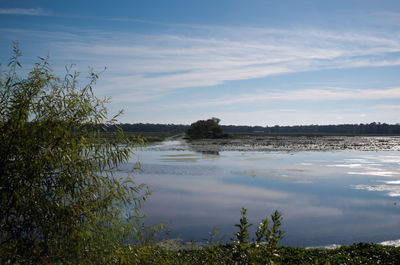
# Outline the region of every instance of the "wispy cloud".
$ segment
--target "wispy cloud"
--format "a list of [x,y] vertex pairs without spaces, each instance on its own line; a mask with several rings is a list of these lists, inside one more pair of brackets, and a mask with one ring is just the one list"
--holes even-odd
[[[31,34],[22,30],[12,31],[14,35],[29,36],[39,42],[43,42],[59,60],[64,57],[86,67],[87,65],[106,66],[108,69],[101,86],[115,87],[114,101],[136,102],[140,96],[149,99],[167,94],[172,91],[188,88],[214,86],[230,81],[260,78],[274,75],[331,69],[341,69],[361,67],[376,67],[400,65],[400,37],[392,32],[344,32],[309,29],[275,29],[219,27],[187,27],[186,31],[177,33],[172,30],[167,34],[163,33],[143,34],[124,32],[112,32],[65,30],[60,33],[54,33],[36,31]],[[319,89],[313,89],[309,91],[293,92],[268,92],[260,98],[293,100],[300,99],[317,100],[323,97],[331,99],[343,99],[363,95],[367,97],[382,97],[382,91],[376,92],[371,91]],[[252,96],[247,96],[240,99],[241,102],[251,102],[257,99]],[[398,89],[386,91],[397,95]],[[217,104],[216,100],[207,104]]]
[[20,15],[39,16],[43,16],[50,15],[50,13],[49,12],[45,12],[42,8],[0,8],[0,14],[11,15]]
[[[365,89],[343,88],[338,88],[332,87],[323,89],[318,88],[310,89],[303,89],[287,91],[274,91],[258,93],[235,94],[235,95],[227,97],[221,97],[216,99],[176,104],[172,106],[164,106],[167,108],[181,108],[206,107],[219,106],[265,102],[270,102],[277,101],[281,102],[290,101],[316,101],[321,102],[343,100],[366,100],[389,99],[400,99],[400,87],[383,89]],[[391,106],[381,106],[387,108],[399,107],[390,105]]]
[[356,34],[335,32],[306,30],[297,30],[289,31],[248,29],[242,38],[236,35],[231,35],[229,30],[220,33],[212,36],[202,35],[191,37],[183,35],[150,35],[146,36],[132,35],[124,35],[120,37],[125,40],[117,44],[104,42],[100,44],[82,43],[74,43],[70,45],[63,43],[63,47],[73,53],[83,54],[87,57],[98,59],[100,55],[103,62],[109,66],[110,71],[118,71],[121,75],[110,78],[109,82],[117,82],[122,89],[161,90],[171,90],[189,87],[212,86],[220,84],[227,81],[260,78],[272,75],[319,70],[324,69],[400,65],[400,40],[394,36],[374,34]]

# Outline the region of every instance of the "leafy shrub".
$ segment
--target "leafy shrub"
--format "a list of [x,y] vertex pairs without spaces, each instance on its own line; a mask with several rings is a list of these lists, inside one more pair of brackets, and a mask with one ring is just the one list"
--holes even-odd
[[140,217],[140,205],[148,193],[144,186],[136,185],[131,176],[119,180],[114,174],[119,165],[127,161],[136,144],[142,144],[141,138],[135,142],[129,141],[121,130],[112,131],[112,142],[101,136],[99,125],[104,127],[114,123],[118,115],[108,121],[106,104],[109,99],[99,99],[91,92],[99,75],[89,72],[89,84],[78,88],[79,73],[73,72],[68,68],[64,78],[57,78],[49,66],[47,58],[41,58],[25,78],[19,75],[20,64],[18,60],[21,54],[15,43],[13,56],[8,65],[8,70],[1,72],[0,84],[0,264],[48,264],[56,262],[64,264],[99,264],[118,263],[124,242],[139,232],[137,224]]
[[233,244],[233,254],[232,259],[239,264],[250,264],[250,261],[258,261],[267,258],[272,261],[275,256],[279,256],[278,251],[278,246],[284,232],[280,229],[281,223],[281,214],[277,210],[271,215],[272,227],[268,227],[270,222],[267,218],[262,219],[259,226],[256,228],[255,239],[250,245],[249,240],[250,236],[248,230],[248,228],[253,224],[249,224],[246,215],[247,210],[243,207],[241,211],[241,216],[239,224],[234,225],[240,230],[235,233],[236,239]]

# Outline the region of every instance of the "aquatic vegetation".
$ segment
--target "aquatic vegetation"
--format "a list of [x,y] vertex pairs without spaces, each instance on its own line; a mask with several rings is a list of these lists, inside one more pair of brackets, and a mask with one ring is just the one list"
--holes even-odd
[[321,151],[344,150],[377,151],[388,150],[396,151],[400,149],[400,136],[394,136],[381,137],[371,136],[299,136],[277,135],[264,135],[260,136],[248,135],[235,135],[235,138],[221,139],[197,139],[190,142],[191,148],[198,151],[216,150],[221,151],[291,151],[295,152],[300,151]]

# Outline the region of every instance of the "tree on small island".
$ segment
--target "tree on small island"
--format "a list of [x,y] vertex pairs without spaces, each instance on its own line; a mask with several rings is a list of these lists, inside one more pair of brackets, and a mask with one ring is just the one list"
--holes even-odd
[[213,118],[206,120],[200,120],[196,122],[191,124],[186,134],[188,138],[192,139],[213,138],[211,139],[222,138],[229,138],[232,136],[229,134],[224,133],[223,129],[221,125],[219,125],[220,119],[213,117]]

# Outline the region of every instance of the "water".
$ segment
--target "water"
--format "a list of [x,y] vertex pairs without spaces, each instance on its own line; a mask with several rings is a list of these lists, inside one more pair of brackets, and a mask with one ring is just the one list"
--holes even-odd
[[221,233],[219,237],[223,241],[229,241],[235,229],[234,224],[239,222],[241,207],[247,208],[250,222],[256,225],[276,209],[283,213],[283,228],[286,232],[281,244],[301,247],[337,244],[343,245],[362,241],[375,243],[400,239],[400,159],[398,151],[327,151],[285,152],[247,152],[229,151],[207,154],[193,151],[181,141],[174,141],[152,146],[136,152],[129,164],[124,166],[123,171],[127,171],[139,159],[143,171],[135,174],[136,182],[145,183],[152,189],[152,194],[144,204],[143,211],[147,216],[146,223],[151,224],[165,222],[171,230],[170,238],[180,237],[184,241],[205,241],[214,228],[218,228]]

